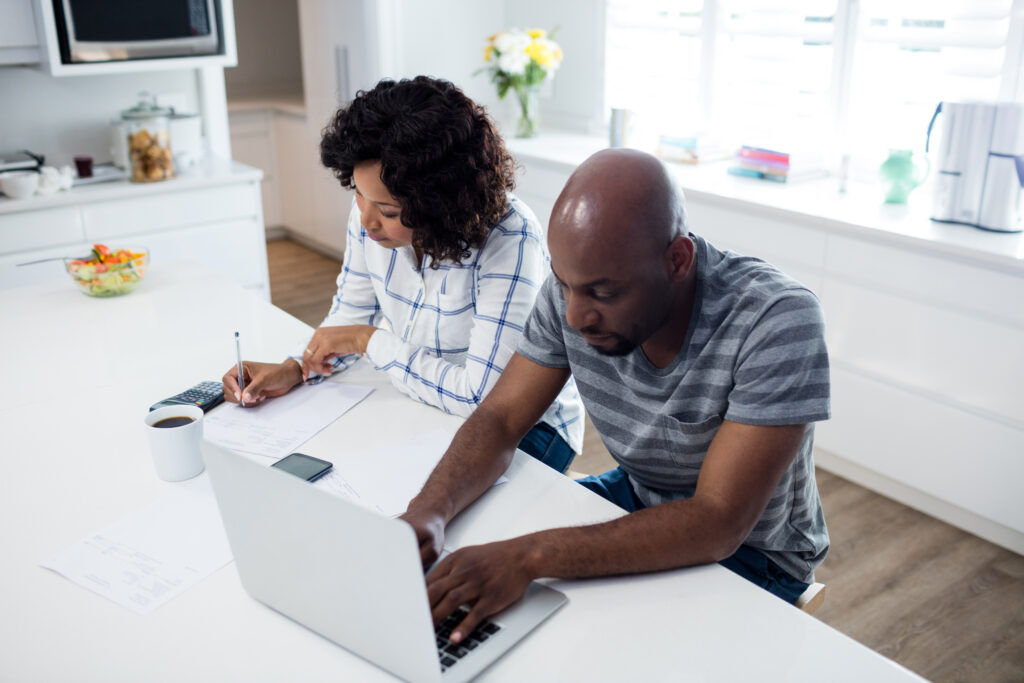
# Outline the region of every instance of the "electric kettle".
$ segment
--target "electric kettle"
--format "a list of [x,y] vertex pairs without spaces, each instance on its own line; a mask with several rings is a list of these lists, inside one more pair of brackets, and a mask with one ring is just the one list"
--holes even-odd
[[1024,230],[1022,215],[1024,191],[1024,103],[1010,102],[940,102],[928,126],[926,153],[930,144],[932,129],[940,113],[944,119],[935,166],[937,178],[931,219],[935,221],[962,224],[999,232],[1019,232]]

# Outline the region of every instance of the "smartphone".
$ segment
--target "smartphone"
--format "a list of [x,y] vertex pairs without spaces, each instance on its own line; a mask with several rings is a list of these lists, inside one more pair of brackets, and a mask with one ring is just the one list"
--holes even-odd
[[321,477],[333,468],[333,463],[297,452],[289,455],[275,462],[272,466],[311,482]]

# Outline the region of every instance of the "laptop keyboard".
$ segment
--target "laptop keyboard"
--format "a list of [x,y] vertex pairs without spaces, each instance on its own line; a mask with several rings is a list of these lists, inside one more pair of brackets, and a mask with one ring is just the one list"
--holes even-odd
[[436,641],[442,673],[456,664],[471,652],[497,633],[502,628],[495,623],[485,620],[479,624],[475,630],[457,644],[451,643],[449,637],[453,629],[468,613],[468,609],[460,607],[451,615],[441,622],[436,631]]

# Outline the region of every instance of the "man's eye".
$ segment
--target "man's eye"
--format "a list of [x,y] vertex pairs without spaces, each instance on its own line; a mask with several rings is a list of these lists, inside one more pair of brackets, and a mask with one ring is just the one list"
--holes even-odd
[[598,301],[608,301],[614,299],[617,293],[605,292],[592,292],[591,297]]

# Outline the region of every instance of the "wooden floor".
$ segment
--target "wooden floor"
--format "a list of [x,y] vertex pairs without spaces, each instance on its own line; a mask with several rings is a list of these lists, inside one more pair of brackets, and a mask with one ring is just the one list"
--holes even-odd
[[[890,500],[832,474],[818,470],[817,479],[832,542],[830,552],[817,573],[818,580],[827,584],[826,602],[815,617],[932,681],[1024,682],[1024,558]],[[340,264],[287,240],[268,242],[272,302],[310,325],[317,326],[329,308]],[[572,470],[587,474],[603,472],[612,465],[610,457],[588,419],[583,452],[573,463]]]

